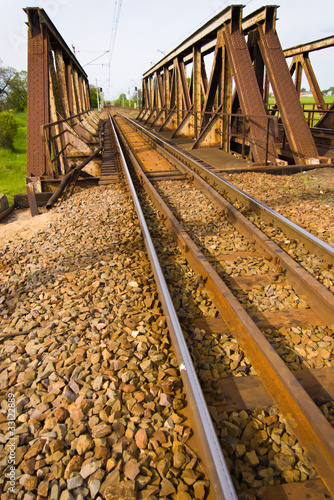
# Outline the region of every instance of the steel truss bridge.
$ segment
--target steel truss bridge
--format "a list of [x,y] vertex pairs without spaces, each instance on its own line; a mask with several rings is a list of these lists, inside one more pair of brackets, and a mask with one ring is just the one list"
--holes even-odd
[[[303,166],[328,164],[332,162],[331,150],[334,131],[334,106],[325,102],[310,60],[311,53],[334,45],[334,35],[286,50],[282,50],[276,28],[277,6],[265,6],[244,18],[242,5],[231,5],[218,14],[143,74],[142,87],[143,102],[138,118],[144,125],[162,133],[168,133],[171,140],[183,137],[189,140],[191,149],[214,148],[246,158],[256,166],[279,167],[289,164]],[[35,192],[52,191],[62,177],[68,174],[82,162],[86,162],[77,181],[82,184],[98,183],[101,172],[101,151],[99,139],[99,117],[91,108],[87,75],[43,9],[37,8],[25,8],[28,18],[28,119],[27,184],[33,184]],[[316,103],[306,112],[300,102],[300,90],[304,71]],[[209,74],[206,66],[209,53],[214,60]],[[270,85],[275,97],[275,104],[269,101]],[[285,58],[293,58],[289,67]]]

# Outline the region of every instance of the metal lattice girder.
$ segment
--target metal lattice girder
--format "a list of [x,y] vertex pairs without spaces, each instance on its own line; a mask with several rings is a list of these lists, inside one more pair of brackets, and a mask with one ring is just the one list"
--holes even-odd
[[[242,29],[242,8],[239,6],[231,6],[231,20],[226,25],[223,30],[223,35],[234,77],[242,111],[246,115],[254,115],[249,124],[252,140],[251,144],[254,159],[258,162],[264,162],[266,154],[266,141],[268,121],[264,118],[259,117],[266,115],[266,111],[250,55]],[[276,157],[275,145],[272,139],[269,144],[269,158],[273,161]]]
[[[224,151],[233,150],[252,157],[257,162],[277,162],[278,151],[298,163],[320,163],[319,155],[299,101],[302,72],[305,72],[320,111],[326,112],[326,107],[308,55],[308,51],[319,50],[334,44],[334,36],[282,51],[275,28],[277,6],[262,7],[242,20],[242,5],[231,5],[218,14],[164,57],[143,75],[143,109],[138,119],[148,121],[163,130],[174,130],[174,137],[185,136],[196,139],[194,147],[222,147]],[[270,83],[274,91],[278,111],[283,123],[287,147],[282,150],[280,143],[275,146],[275,138],[279,139],[277,132],[277,118],[272,112],[268,115],[268,107]],[[206,56],[214,52],[214,58],[208,82],[205,66]],[[186,77],[186,65],[192,66],[190,85]],[[156,97],[157,88],[161,88],[165,104]],[[285,57],[295,57],[289,72]],[[297,76],[294,84],[292,78],[295,71]],[[330,116],[326,123],[332,122]]]
[[318,152],[313,138],[307,123],[300,103],[298,94],[293,83],[275,28],[276,13],[277,7],[269,5],[266,9],[266,17],[265,22],[260,24],[258,29],[259,37],[259,45],[261,52],[277,102],[293,156],[296,163],[313,163],[318,156]]
[[[52,176],[65,173],[67,167],[66,160],[60,152],[65,150],[68,135],[66,131],[76,134],[69,124],[58,123],[54,125],[53,129],[47,128],[41,133],[46,124],[63,120],[80,113],[88,113],[91,107],[87,75],[43,9],[31,7],[24,9],[28,17],[28,91],[27,114],[27,176]],[[95,132],[94,119],[87,114],[86,118],[81,118],[80,127],[91,134]],[[48,142],[50,134],[54,137],[52,148],[52,154],[60,157],[56,160],[51,160],[51,152]],[[74,119],[71,125],[76,125]]]

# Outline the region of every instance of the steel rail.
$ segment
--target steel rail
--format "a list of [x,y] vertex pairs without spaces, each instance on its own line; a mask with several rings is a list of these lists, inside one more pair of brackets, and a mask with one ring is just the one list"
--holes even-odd
[[[228,212],[230,220],[238,229],[249,238],[253,239],[258,247],[269,259],[279,263],[285,270],[287,276],[300,296],[303,298],[316,313],[320,317],[329,324],[334,324],[334,299],[333,294],[322,285],[313,277],[298,263],[244,216],[222,196],[203,178],[193,169],[191,169],[167,150],[162,149],[162,154],[168,157],[169,161],[176,163],[178,168],[188,175],[192,176],[195,184],[199,189],[203,190],[210,199],[219,209]],[[152,144],[155,149],[161,150],[161,147],[151,138],[147,141]],[[136,122],[128,120],[130,126],[136,128]],[[122,114],[122,118],[126,119]]]
[[250,317],[175,217],[150,182],[127,142],[123,133],[118,126],[121,136],[137,174],[141,179],[145,189],[159,210],[166,218],[165,224],[173,232],[183,256],[194,270],[206,280],[206,287],[217,308],[232,334],[236,338],[248,359],[249,359],[267,391],[277,405],[316,469],[331,493],[334,494],[334,429],[315,404],[282,359],[276,352]]
[[144,127],[131,119],[122,115],[126,119],[144,134],[156,142],[164,149],[180,160],[186,163],[186,165],[195,170],[201,177],[206,176],[205,180],[213,187],[218,187],[233,195],[239,201],[251,208],[269,222],[274,223],[284,232],[290,237],[298,238],[309,251],[321,258],[334,265],[334,247],[315,236],[258,200],[246,193],[207,168],[192,157],[176,148],[157,135],[149,131]]
[[122,149],[115,128],[112,118],[108,109],[111,126],[119,152],[125,176],[135,207],[141,227],[146,248],[148,252],[166,319],[173,342],[173,346],[178,360],[181,374],[197,429],[205,438],[201,443],[205,464],[210,482],[212,492],[215,499],[237,500],[236,493],[218,440],[211,419],[185,340],[158,258],[144,217],[136,191],[134,187]]

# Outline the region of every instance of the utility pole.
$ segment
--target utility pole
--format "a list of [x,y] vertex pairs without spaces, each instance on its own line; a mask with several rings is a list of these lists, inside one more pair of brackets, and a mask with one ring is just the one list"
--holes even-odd
[[97,78],[96,80],[96,91],[97,99],[98,111],[100,111],[100,107],[99,96],[99,92],[97,84]]
[[135,90],[136,94],[137,106],[137,110],[139,108],[138,93],[138,89],[136,85]]
[[131,105],[130,94],[130,87],[128,92],[129,96],[129,106],[131,109]]

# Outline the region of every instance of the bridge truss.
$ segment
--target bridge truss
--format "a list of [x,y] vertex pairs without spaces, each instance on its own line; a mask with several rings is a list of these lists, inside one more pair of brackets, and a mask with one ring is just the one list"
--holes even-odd
[[[280,163],[282,158],[296,164],[313,164],[328,161],[320,156],[299,99],[302,71],[305,71],[322,118],[328,124],[333,122],[333,110],[327,108],[312,68],[308,53],[334,44],[334,36],[286,51],[282,50],[276,30],[277,6],[265,6],[243,19],[242,14],[242,5],[232,5],[225,9],[183,42],[143,75],[143,106],[138,119],[161,131],[168,130],[173,132],[172,137],[188,137],[196,140],[192,148],[209,147],[218,147],[227,152],[236,151],[260,164]],[[205,57],[213,53],[213,62],[209,78],[206,69]],[[275,99],[275,106],[269,106],[269,90],[271,84]],[[294,57],[290,69],[287,64],[286,57]],[[297,78],[293,81],[292,76],[295,71]]]
[[[43,9],[39,8],[25,8],[28,19],[28,69],[27,136],[27,183],[32,182],[37,192],[45,190],[43,184],[49,183],[60,178],[72,170],[76,166],[77,162],[91,156],[98,141],[98,134],[99,118],[91,108],[91,103],[87,75],[73,53],[69,48]],[[95,175],[99,168],[99,160],[93,159],[86,168],[86,175]]]

